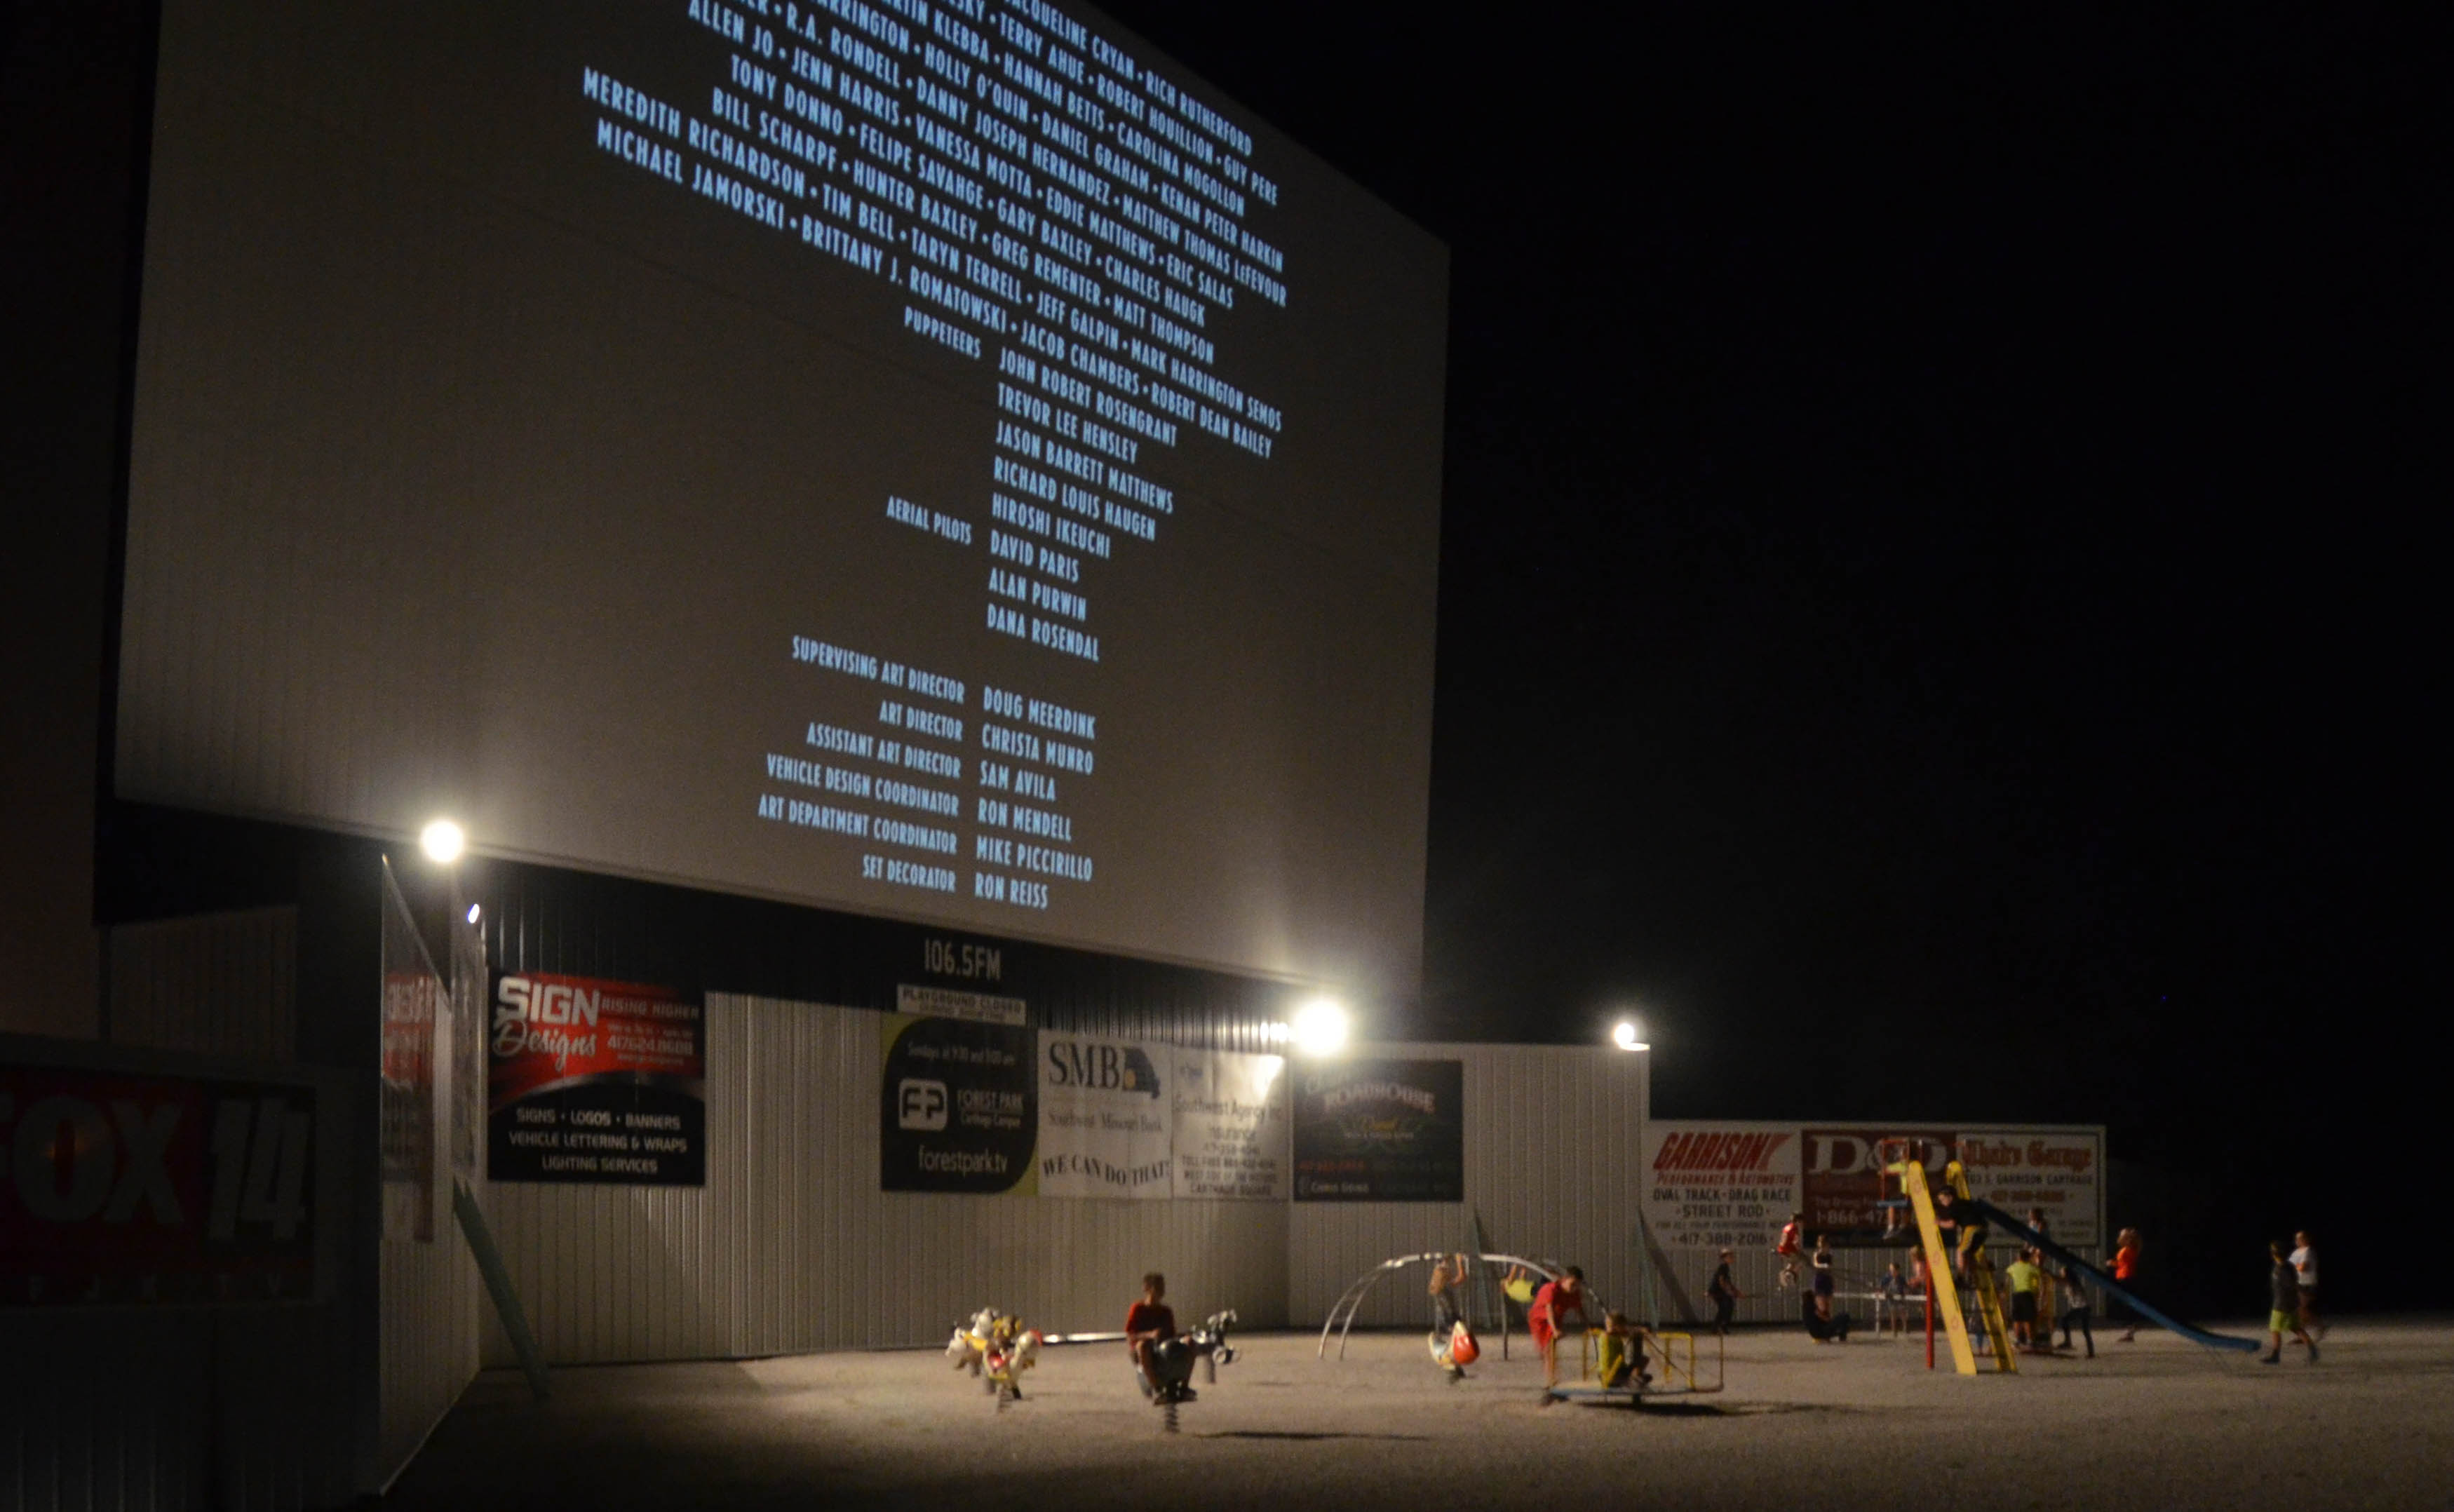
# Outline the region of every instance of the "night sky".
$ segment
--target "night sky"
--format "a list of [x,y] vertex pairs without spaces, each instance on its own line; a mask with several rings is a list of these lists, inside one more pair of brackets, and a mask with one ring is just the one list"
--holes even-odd
[[1204,9],[1115,4],[1116,15],[1448,242],[1454,265],[1425,997],[1409,1033],[1580,1041],[1633,1006],[1657,1044],[1657,1103],[1665,1115],[2101,1120],[2213,1262],[2297,1222],[2336,1239],[2345,1297],[2379,1212],[2424,1168],[2434,1124],[2411,1099],[2443,1079],[2444,992],[2421,960],[2438,899],[2435,807],[2414,799],[2444,683],[2425,563],[2442,502],[2420,427],[2449,413],[2425,283],[2449,264],[2424,228],[2444,181],[2417,140],[2442,110],[2422,89],[2424,48],[2345,15],[2285,24],[2227,10],[2104,23],[1992,13],[1814,23],[1689,6],[1573,26],[1541,10],[1341,11],[1284,3]]

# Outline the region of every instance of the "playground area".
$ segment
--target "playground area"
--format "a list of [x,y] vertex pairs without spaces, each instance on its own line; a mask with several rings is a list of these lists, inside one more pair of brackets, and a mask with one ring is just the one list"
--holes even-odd
[[[2296,1357],[2274,1368],[2148,1329],[2128,1346],[2101,1339],[2097,1359],[2025,1360],[2018,1376],[1926,1370],[1921,1339],[1817,1347],[1798,1328],[1740,1330],[1727,1341],[1725,1392],[1625,1406],[1541,1405],[1540,1365],[1519,1339],[1504,1362],[1493,1349],[1454,1387],[1428,1360],[1422,1333],[1356,1332],[1343,1361],[1318,1359],[1318,1332],[1238,1336],[1237,1358],[1185,1407],[1174,1437],[1134,1386],[1121,1344],[1049,1348],[1006,1410],[936,1351],[847,1352],[731,1363],[614,1366],[556,1371],[552,1401],[533,1403],[516,1372],[481,1376],[387,1499],[394,1512],[464,1512],[471,1506],[711,1507],[925,1506],[1404,1508],[1656,1504],[1700,1508],[1998,1504],[2022,1507],[2454,1507],[2454,1320],[2348,1322],[2334,1329],[2315,1368]],[[2246,1337],[2251,1322],[2215,1324]]]

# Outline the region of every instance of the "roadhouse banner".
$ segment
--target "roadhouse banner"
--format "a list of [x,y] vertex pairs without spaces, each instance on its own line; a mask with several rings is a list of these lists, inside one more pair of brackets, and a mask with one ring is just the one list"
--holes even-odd
[[316,1297],[315,1164],[319,1159],[318,1099],[312,1084],[0,1060],[0,1148],[10,1157],[0,1168],[0,1307],[301,1301]]
[[1036,1159],[1039,1194],[1046,1197],[1166,1199],[1174,1195],[1172,1105],[1160,1066],[1174,1066],[1175,1046],[1046,1030],[1039,1037],[1039,1145]]
[[704,1007],[664,987],[548,974],[498,972],[493,975],[489,1042],[489,1179],[499,1181],[701,1186],[705,1184]]
[[1020,1025],[981,1018],[891,1013],[882,1015],[883,1061],[880,1113],[880,1184],[883,1191],[985,1194],[1032,1191],[1036,1178],[1032,1156],[1038,1126],[1034,1032]]
[[1230,1052],[1177,1049],[1172,1053],[1174,1196],[1180,1199],[1283,1200],[1290,1195],[1288,1088],[1284,1057]]
[[1300,1201],[1463,1201],[1463,1065],[1459,1060],[1363,1059],[1297,1069],[1293,1102],[1294,1200]]

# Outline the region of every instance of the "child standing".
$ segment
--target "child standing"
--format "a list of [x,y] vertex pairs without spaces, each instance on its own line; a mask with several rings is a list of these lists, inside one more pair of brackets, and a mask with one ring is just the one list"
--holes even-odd
[[2006,1272],[2012,1294],[2012,1328],[2015,1344],[2023,1348],[2034,1348],[2038,1343],[2036,1332],[2043,1273],[2035,1260],[2038,1252],[2031,1247],[2021,1251]]
[[1744,1295],[1735,1281],[1733,1271],[1735,1251],[1725,1247],[1720,1251],[1720,1260],[1708,1285],[1708,1293],[1716,1307],[1715,1326],[1718,1334],[1726,1336],[1734,1317],[1735,1301]]
[[2316,1363],[2320,1355],[2317,1342],[2303,1327],[2299,1317],[2299,1277],[2281,1241],[2270,1242],[2270,1351],[2260,1360],[2263,1364],[2279,1363],[2283,1334],[2287,1332],[2307,1348],[2309,1362]]
[[2083,1279],[2075,1266],[2064,1265],[2062,1277],[2062,1300],[2059,1322],[2062,1332],[2061,1348],[2069,1348],[2073,1327],[2085,1339],[2086,1358],[2093,1359],[2093,1339],[2089,1321],[2089,1303]]

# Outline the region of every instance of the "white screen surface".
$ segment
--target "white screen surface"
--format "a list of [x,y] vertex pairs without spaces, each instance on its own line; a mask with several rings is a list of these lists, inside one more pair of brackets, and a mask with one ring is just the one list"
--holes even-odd
[[122,796],[398,834],[448,813],[486,850],[1155,956],[1410,991],[1419,969],[1446,258],[1424,234],[1088,10],[863,3],[212,8],[173,0],[165,6],[133,437],[117,756]]

